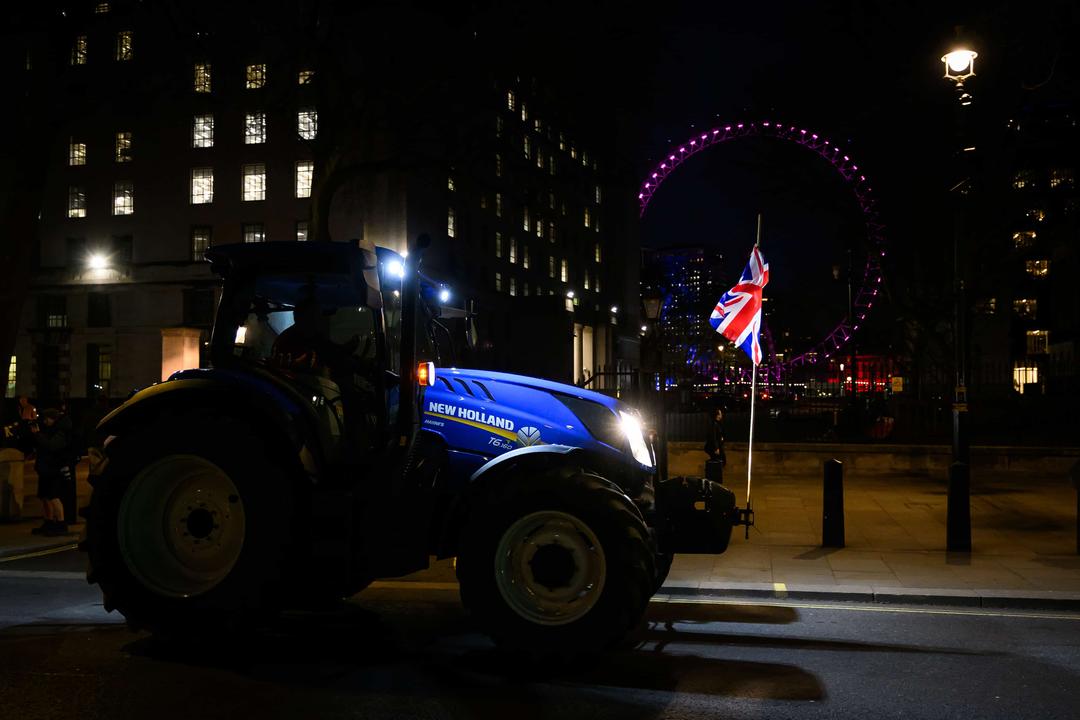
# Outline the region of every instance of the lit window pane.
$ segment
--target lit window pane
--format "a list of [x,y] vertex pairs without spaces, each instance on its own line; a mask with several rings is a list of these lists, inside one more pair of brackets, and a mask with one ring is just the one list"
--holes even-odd
[[298,85],[304,85],[309,84],[313,79],[314,71],[307,69],[298,71]]
[[118,61],[129,61],[133,59],[133,31],[127,30],[118,32],[116,42],[116,52],[115,59]]
[[516,279],[513,277],[509,277],[509,294],[512,296],[516,296],[517,292],[516,291]]
[[600,243],[596,243],[594,246],[594,262],[598,263],[602,262],[602,252]]
[[266,64],[259,64],[246,65],[246,89],[258,89],[264,87],[266,82]]
[[109,12],[110,8],[110,4],[107,2],[98,2],[95,7],[95,14],[105,14]]
[[313,163],[309,161],[296,162],[295,194],[297,198],[307,198],[311,196],[313,176]]
[[494,237],[495,249],[495,258],[502,258],[502,237],[501,232],[496,231]]
[[511,90],[507,90],[507,104],[508,110],[513,111],[515,108],[515,93]]
[[523,231],[530,232],[531,228],[529,213],[529,209],[526,205],[523,209]]
[[298,111],[297,116],[297,122],[298,134],[301,139],[312,140],[317,136],[318,124],[317,111],[314,109],[303,109]]
[[309,226],[308,221],[298,221],[296,224],[296,241],[308,241],[308,228]]
[[560,280],[563,282],[567,282],[569,273],[568,266],[568,262],[566,259],[562,259],[560,267]]
[[196,226],[192,228],[191,242],[192,240],[192,258],[195,260],[202,260],[204,253],[211,247],[212,229],[208,226]]
[[214,188],[214,178],[212,168],[205,167],[203,168],[194,168],[191,172],[191,204],[207,204],[213,202]]
[[260,163],[243,165],[243,201],[260,201],[265,200],[266,186],[266,175],[265,164]]
[[502,292],[502,276],[501,272],[495,272],[495,290]]
[[132,159],[132,132],[119,132],[116,134],[115,149],[115,159],[117,163],[130,162]]
[[16,389],[17,366],[16,355],[11,355],[7,375],[7,384],[6,397],[14,397]]
[[495,157],[495,177],[502,177],[502,155],[497,153]]
[[1026,272],[1033,277],[1040,278],[1047,277],[1049,273],[1049,260],[1043,259],[1037,259],[1033,260],[1025,260],[1025,266]]
[[509,262],[513,264],[517,262],[517,242],[515,238],[511,237],[509,241],[508,248],[508,258]]
[[529,256],[529,250],[528,246],[523,244],[522,249],[522,265],[525,269],[529,269],[530,265]]
[[266,117],[265,113],[260,112],[258,113],[247,113],[245,116],[245,133],[244,140],[245,144],[261,144],[266,142]]
[[86,217],[86,199],[85,188],[78,186],[69,186],[68,207],[68,218],[82,218]]
[[71,65],[84,65],[87,61],[87,36],[81,35],[76,37],[72,49],[71,59],[70,61]]
[[253,243],[264,242],[266,238],[265,233],[264,225],[260,223],[250,223],[242,225],[243,235],[243,239],[245,243]]
[[195,92],[203,93],[207,93],[211,92],[211,68],[210,64],[203,63],[194,65],[194,88]]
[[456,218],[454,209],[452,208],[448,208],[447,225],[447,233],[448,237],[453,238],[455,237],[456,229]]
[[1047,352],[1049,331],[1045,330],[1028,330],[1026,333],[1026,347],[1028,355],[1037,354],[1044,354]]
[[495,211],[496,217],[502,217],[502,198],[501,193],[496,193],[495,198]]
[[447,189],[452,192],[455,191],[455,185],[454,181],[453,176],[448,176],[447,183]]
[[214,115],[198,115],[194,117],[192,139],[193,147],[200,148],[206,148],[213,147],[214,141]]
[[1037,299],[1033,298],[1018,298],[1013,301],[1014,312],[1018,317],[1031,319],[1035,318],[1037,311]]
[[119,181],[114,183],[113,202],[113,215],[128,215],[133,214],[133,184],[129,181]]
[[530,137],[526,134],[523,139],[523,144],[524,156],[527,160],[531,158],[531,141]]
[[69,145],[69,166],[80,166],[86,164],[86,144],[81,142],[76,142],[73,138]]

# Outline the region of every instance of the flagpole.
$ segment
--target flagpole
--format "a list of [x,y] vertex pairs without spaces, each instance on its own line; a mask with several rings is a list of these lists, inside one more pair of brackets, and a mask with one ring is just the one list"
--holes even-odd
[[[748,512],[752,506],[751,505],[752,449],[756,399],[756,370],[757,364],[751,355],[752,367],[752,380],[749,435],[748,444],[747,473],[747,489],[746,500]],[[755,248],[759,248],[762,231],[762,213],[758,212],[755,244]]]

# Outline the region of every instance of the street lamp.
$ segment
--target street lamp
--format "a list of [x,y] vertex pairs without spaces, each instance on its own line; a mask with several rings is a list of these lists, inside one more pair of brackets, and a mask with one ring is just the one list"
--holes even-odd
[[663,481],[667,479],[666,409],[666,379],[663,365],[664,351],[664,335],[662,321],[662,313],[666,298],[660,290],[653,290],[642,296],[642,303],[645,316],[652,329],[652,342],[656,350],[655,375],[649,374],[649,378],[656,378],[657,382],[650,381],[650,385],[658,391],[654,398],[655,428],[657,439],[657,448],[658,470]]
[[967,313],[963,263],[964,207],[970,188],[969,175],[973,144],[967,141],[965,123],[966,108],[971,105],[973,99],[963,83],[975,76],[974,65],[977,53],[966,46],[961,46],[942,56],[945,72],[944,79],[953,84],[961,107],[957,109],[956,121],[963,178],[952,186],[960,190],[954,210],[955,215],[953,239],[953,332],[955,377],[953,408],[952,462],[949,475],[947,515],[947,549],[951,551],[971,551],[970,507],[970,477],[966,379],[968,360]]

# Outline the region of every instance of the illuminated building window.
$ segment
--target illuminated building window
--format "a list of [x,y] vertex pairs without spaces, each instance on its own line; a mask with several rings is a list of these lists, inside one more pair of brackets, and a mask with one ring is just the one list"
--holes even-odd
[[509,277],[509,294],[512,296],[516,296],[517,292],[516,291],[516,279],[513,277]]
[[191,204],[207,204],[213,202],[214,190],[214,178],[212,168],[204,167],[191,169],[190,200]]
[[1028,218],[1038,223],[1045,221],[1046,215],[1045,210],[1041,208],[1034,208],[1027,210],[1026,215]]
[[538,133],[543,133],[543,126],[541,121],[539,118],[535,118],[533,123],[534,127],[534,131]]
[[538,151],[536,154],[536,165],[538,169],[544,169],[544,154]]
[[500,138],[502,134],[503,126],[503,118],[500,116],[496,116],[495,121],[495,134],[496,138]]
[[495,158],[495,176],[501,178],[502,176],[502,157],[500,153],[496,153]]
[[584,228],[590,228],[592,223],[591,216],[591,211],[589,207],[584,207]]
[[298,85],[306,85],[311,83],[313,79],[314,75],[314,71],[309,69],[303,69],[298,72]]
[[266,65],[262,63],[247,65],[245,74],[246,86],[247,89],[255,89],[264,88],[266,81]]
[[531,229],[529,210],[528,206],[524,206],[523,211],[523,231],[529,232]]
[[87,36],[81,35],[75,38],[69,63],[73,66],[80,65],[85,65],[87,61]]
[[242,225],[242,234],[244,243],[258,243],[265,242],[266,238],[264,225],[261,223],[246,223]]
[[1028,386],[1037,386],[1038,382],[1038,369],[1036,365],[1028,363],[1017,363],[1014,367],[1013,378],[1014,389],[1023,394]]
[[212,228],[209,226],[192,226],[191,239],[192,259],[197,261],[203,259],[203,254],[210,248],[212,239]]
[[262,112],[256,113],[248,113],[245,115],[244,134],[244,140],[245,144],[261,144],[266,142],[266,115]]
[[996,311],[996,297],[990,297],[978,300],[975,304],[975,312],[985,315],[993,315]]
[[508,90],[506,94],[506,98],[507,106],[508,110],[513,111],[515,108],[515,95],[512,90]]
[[556,239],[556,227],[554,221],[548,221],[548,238],[550,243],[555,243]]
[[598,263],[602,262],[602,252],[600,243],[594,243],[594,262]]
[[194,64],[194,91],[198,93],[207,93],[211,92],[211,65],[207,63]]
[[516,264],[517,260],[517,243],[515,238],[511,237],[508,244],[508,259],[511,264]]
[[454,207],[448,208],[447,223],[447,236],[454,239],[456,231],[456,220]]
[[297,117],[297,127],[299,138],[306,140],[315,140],[318,129],[318,119],[317,110],[310,108],[298,110]]
[[570,154],[572,159],[577,159],[578,156],[576,148],[572,143],[570,146]]
[[307,241],[309,237],[308,233],[309,231],[309,225],[308,221],[298,221],[296,224],[296,231],[295,236],[297,241]]
[[558,146],[560,151],[566,151],[566,139],[564,133],[560,132],[558,136],[559,140],[559,144]]
[[590,279],[589,274],[587,271],[584,275],[583,284],[584,290],[590,290]]
[[68,211],[67,216],[70,218],[86,218],[86,199],[85,188],[81,186],[70,186],[68,196]]
[[213,147],[214,141],[214,116],[209,115],[195,115],[193,123],[192,141],[193,147],[200,148],[206,148]]
[[595,217],[593,220],[593,228],[595,232],[599,233],[600,231],[600,221],[599,217]]
[[1014,247],[1017,249],[1027,249],[1033,247],[1037,235],[1035,231],[1031,230],[1022,231],[1014,232],[1012,236],[1014,243]]
[[1035,174],[1032,170],[1027,169],[1018,171],[1014,174],[1012,182],[1012,187],[1017,190],[1024,189],[1029,189],[1034,187]]
[[1073,170],[1069,168],[1054,168],[1049,171],[1049,185],[1051,189],[1064,188],[1072,189],[1075,183]]
[[562,259],[560,265],[560,280],[563,282],[567,282],[569,273],[568,263],[568,259]]
[[555,259],[553,256],[549,256],[549,268],[548,266],[549,278],[555,278]]
[[307,198],[311,196],[313,179],[313,162],[309,161],[301,161],[296,163],[295,170],[295,196],[298,198]]
[[548,196],[549,201],[548,205],[549,209],[554,210],[556,206],[555,205],[555,196],[553,191],[549,191]]
[[1038,259],[1034,260],[1025,260],[1025,269],[1028,275],[1037,278],[1043,278],[1048,276],[1049,272],[1050,261],[1046,259]]
[[529,250],[528,245],[523,243],[522,248],[522,265],[524,269],[529,269],[530,265],[529,256]]
[[455,191],[455,185],[454,181],[453,176],[448,176],[447,181],[447,189],[452,192]]
[[523,138],[523,143],[524,157],[529,160],[532,156],[531,145],[531,138],[526,134]]
[[133,31],[125,30],[118,33],[116,39],[116,48],[115,57],[116,61],[129,61],[133,59]]
[[1013,308],[1014,312],[1018,317],[1031,319],[1035,318],[1037,310],[1037,299],[1033,298],[1020,298],[1013,301]]
[[110,4],[107,2],[100,2],[96,4],[94,14],[105,14],[109,12],[110,8]]
[[522,122],[526,122],[528,118],[528,113],[526,104],[523,101],[520,105],[521,114],[521,118]]
[[541,219],[537,218],[535,222],[535,230],[536,236],[542,238],[543,236],[543,222]]
[[86,144],[81,142],[77,142],[72,138],[69,143],[69,166],[81,166],[86,164]]
[[587,153],[583,151],[581,154],[581,158],[582,166],[584,167],[588,167],[588,157]]
[[601,189],[599,185],[595,186],[595,202],[597,205],[601,204]]
[[1026,330],[1026,350],[1028,355],[1043,354],[1047,353],[1049,331],[1045,330]]
[[265,200],[266,186],[266,175],[265,164],[261,163],[254,164],[246,164],[242,166],[242,174],[243,182],[242,187],[243,201],[260,201]]
[[130,162],[132,159],[132,133],[129,131],[125,132],[120,132],[116,133],[115,144],[115,158],[116,162],[121,163]]
[[553,178],[556,174],[556,164],[555,155],[549,156],[548,165],[549,173]]
[[502,276],[501,272],[495,272],[495,290],[501,293],[502,289]]
[[502,239],[501,232],[496,231],[494,237],[494,249],[496,258],[502,258]]
[[502,198],[501,193],[496,192],[495,197],[495,211],[496,217],[502,217]]
[[63,328],[68,326],[66,295],[39,295],[38,300],[38,320],[40,325],[49,328]]
[[601,279],[599,274],[596,274],[594,284],[594,288],[597,293],[601,293]]
[[17,369],[17,363],[15,354],[10,356],[7,376],[5,397],[14,397],[16,389]]
[[479,205],[481,210],[486,210],[488,205],[487,198],[487,193],[481,192],[479,198]]
[[113,215],[119,216],[133,214],[133,184],[129,181],[119,181],[114,183],[113,198]]

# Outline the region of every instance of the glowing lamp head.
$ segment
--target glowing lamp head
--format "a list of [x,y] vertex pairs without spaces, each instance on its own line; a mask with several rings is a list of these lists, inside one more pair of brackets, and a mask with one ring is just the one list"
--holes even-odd
[[388,273],[393,277],[402,278],[404,277],[405,271],[403,263],[396,259],[394,259],[387,262],[386,268]]
[[954,81],[963,81],[975,75],[974,68],[974,61],[978,55],[977,52],[964,48],[957,48],[944,55],[941,59],[945,66],[945,78]]
[[612,307],[611,305],[610,311],[612,314],[616,314],[618,311],[618,307],[613,305]]
[[428,387],[432,385],[435,381],[436,376],[434,363],[430,362],[419,362],[417,368],[417,382],[419,386]]
[[445,304],[450,301],[451,294],[448,288],[442,288],[439,292],[438,297],[440,302]]
[[108,265],[108,260],[106,256],[100,253],[91,253],[87,259],[87,264],[90,269],[97,270],[105,269]]
[[572,299],[575,297],[575,293],[573,290],[569,290],[568,292],[567,290],[566,296],[568,299]]

